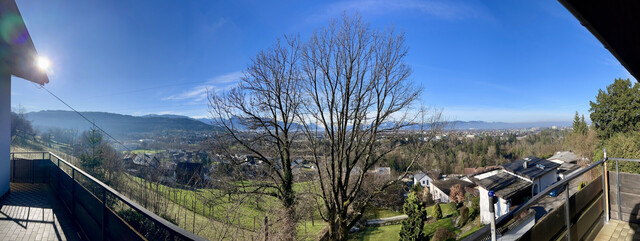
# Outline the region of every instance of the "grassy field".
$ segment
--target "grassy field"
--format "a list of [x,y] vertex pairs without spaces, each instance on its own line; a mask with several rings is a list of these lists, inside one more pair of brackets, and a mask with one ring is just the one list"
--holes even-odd
[[[451,203],[448,203],[444,204],[440,204],[441,209],[442,211],[443,217],[445,217],[449,215],[451,215],[457,212],[457,210],[455,204]],[[433,206],[427,207],[427,213],[429,216],[433,216],[433,209],[435,206],[434,204]]]
[[362,231],[352,235],[348,240],[355,241],[363,241],[386,240],[399,240],[399,233],[401,229],[402,224],[395,224],[397,225],[392,225],[377,227],[371,227],[367,228]]
[[477,231],[483,227],[483,225],[476,225],[468,231],[460,235],[459,239],[463,239]]
[[[209,218],[223,222],[229,222],[228,210],[233,210],[233,213],[241,213],[231,223],[247,230],[254,230],[254,220],[259,227],[266,214],[270,213],[269,208],[277,207],[279,203],[277,199],[273,197],[261,197],[261,200],[245,200],[241,202],[234,201],[234,196],[230,202],[227,196],[221,196],[220,190],[212,189],[206,189],[190,190],[170,187],[153,183],[144,183],[142,179],[136,177],[132,177],[137,182],[161,193],[162,196],[177,204],[185,206],[191,212],[195,211],[203,218]],[[301,221],[298,225],[298,238],[301,240],[315,240],[319,232],[327,225],[321,219],[317,211],[314,215],[315,222],[313,226],[311,221]],[[386,209],[377,208],[367,209],[363,219],[381,218],[402,215],[402,213]],[[298,192],[304,190],[309,183],[296,183],[293,188]],[[447,215],[455,210],[451,210],[443,205],[443,212]],[[382,231],[376,231],[365,236],[373,235],[376,238],[376,234]],[[215,199],[215,204],[208,202]],[[387,231],[389,229],[381,229]]]
[[454,225],[451,218],[445,218],[429,223],[425,223],[423,230],[426,235],[431,235],[437,231],[437,229],[441,228],[445,228],[450,230],[456,233],[457,235],[460,231]]
[[404,215],[403,214],[402,212],[397,212],[392,210],[380,208],[370,208],[365,211],[365,212],[363,216],[363,219],[368,219],[383,218],[396,216],[400,215]]
[[[142,179],[135,177],[133,179],[146,186],[153,191],[157,191],[163,196],[171,201],[187,208],[188,210],[193,211],[205,217],[209,217],[222,222],[230,222],[243,228],[248,229],[254,229],[254,223],[260,224],[260,221],[264,219],[267,208],[278,207],[278,201],[273,197],[261,197],[262,200],[252,199],[248,199],[240,200],[235,197],[223,196],[221,192],[215,189],[203,189],[191,190],[169,187],[164,185],[153,183],[143,183]],[[243,215],[234,215],[236,220],[231,220],[229,215],[235,213],[240,213]]]

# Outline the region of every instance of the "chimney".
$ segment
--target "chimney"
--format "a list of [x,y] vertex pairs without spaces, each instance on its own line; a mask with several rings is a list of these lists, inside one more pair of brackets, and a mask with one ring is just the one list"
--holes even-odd
[[523,163],[523,168],[526,169],[528,168],[528,160],[525,159]]

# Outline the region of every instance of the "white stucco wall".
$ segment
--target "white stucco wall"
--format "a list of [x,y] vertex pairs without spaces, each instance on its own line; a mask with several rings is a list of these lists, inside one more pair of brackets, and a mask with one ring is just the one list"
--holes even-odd
[[539,192],[541,192],[549,186],[556,182],[558,176],[555,170],[553,170],[538,178],[533,181],[532,189],[532,194],[536,194],[536,190],[533,189],[534,187],[535,189],[536,183],[539,188]]
[[431,183],[430,188],[430,192],[434,201],[443,202],[447,203],[450,202],[448,195],[447,195]]
[[[481,223],[486,224],[490,223],[491,215],[489,211],[489,207],[490,203],[489,201],[488,190],[487,190],[479,186],[480,204],[480,211]],[[494,204],[495,212],[495,217],[497,218],[509,212],[509,205],[508,201],[498,197],[498,203]]]
[[415,178],[415,177],[413,178],[414,184],[412,185],[415,185],[420,184],[422,188],[423,187],[429,187],[430,189],[431,180],[432,182],[431,178],[425,175],[425,176],[420,179]]

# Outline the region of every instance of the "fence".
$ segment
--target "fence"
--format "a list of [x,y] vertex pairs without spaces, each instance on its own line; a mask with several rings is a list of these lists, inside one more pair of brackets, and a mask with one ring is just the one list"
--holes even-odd
[[63,205],[75,220],[86,238],[90,240],[206,240],[165,220],[136,203],[70,163],[49,152],[16,152],[11,154],[11,181],[18,183],[47,183]]

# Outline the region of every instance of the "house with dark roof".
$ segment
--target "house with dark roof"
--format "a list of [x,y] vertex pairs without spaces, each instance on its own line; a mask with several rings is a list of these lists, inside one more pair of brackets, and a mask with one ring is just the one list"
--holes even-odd
[[558,171],[558,175],[560,179],[564,179],[566,177],[579,170],[580,170],[580,166],[576,163],[581,159],[576,154],[571,151],[564,151],[560,152],[556,152],[552,157],[548,158],[549,161],[559,164]]
[[449,178],[442,180],[435,180],[431,182],[429,187],[429,191],[434,201],[447,203],[451,201],[449,197],[451,190],[453,186],[458,184],[461,186],[463,194],[466,192],[467,188],[472,188],[476,186],[474,183],[466,181],[456,178]]
[[442,173],[438,171],[432,170],[431,171],[427,171],[427,173],[420,171],[413,176],[413,185],[417,185],[419,184],[423,187],[430,187],[430,183],[435,180],[439,180],[442,175]]
[[503,169],[508,172],[532,183],[532,190],[531,188],[532,195],[535,195],[557,181],[557,169],[560,165],[551,161],[533,156],[531,156],[508,163],[502,165]]
[[490,202],[488,192],[493,191],[494,195],[498,197],[498,202],[494,205],[496,218],[500,217],[557,181],[557,169],[560,165],[550,161],[532,156],[504,164],[498,169],[492,170],[474,175],[469,178],[478,185],[480,200],[481,223],[489,223],[491,219],[491,215],[489,212]]

